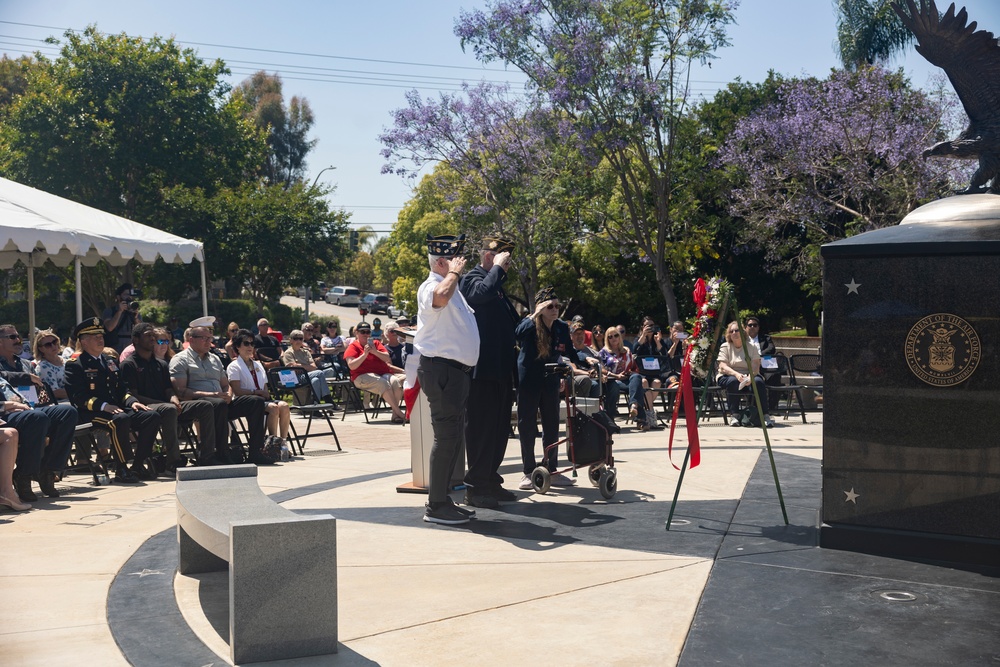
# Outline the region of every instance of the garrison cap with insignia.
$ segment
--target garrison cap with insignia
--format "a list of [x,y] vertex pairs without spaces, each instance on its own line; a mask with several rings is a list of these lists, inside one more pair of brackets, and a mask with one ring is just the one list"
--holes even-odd
[[80,335],[97,334],[105,335],[105,330],[100,319],[96,317],[88,318],[82,321],[73,329],[73,338],[79,338]]
[[558,300],[554,287],[550,286],[541,289],[537,292],[534,299],[535,303],[540,303],[552,300]]
[[512,253],[515,246],[514,241],[499,234],[491,234],[483,237],[483,249],[497,253],[508,252]]
[[449,235],[427,236],[428,253],[432,255],[446,257],[455,257],[462,253],[465,243],[465,234],[457,236]]

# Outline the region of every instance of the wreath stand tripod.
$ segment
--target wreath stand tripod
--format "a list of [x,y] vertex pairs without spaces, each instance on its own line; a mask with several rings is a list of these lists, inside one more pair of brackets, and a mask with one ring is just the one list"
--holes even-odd
[[[750,384],[757,410],[778,498],[785,526],[789,524],[788,518],[768,433],[768,428],[765,422],[761,399],[757,387],[757,383],[751,380]],[[665,526],[666,531],[670,530],[685,473],[690,461],[692,443],[688,442],[678,479]],[[726,316],[731,303],[733,313],[739,312],[734,299],[725,299],[720,309],[716,320],[718,327],[725,326]],[[697,410],[694,418],[697,425],[703,412],[708,394],[708,379],[702,388]],[[709,359],[716,359],[720,345],[717,338],[709,352]],[[739,331],[743,347],[746,351],[749,344],[744,330],[740,327]],[[684,363],[690,366],[690,355],[686,355]],[[675,406],[674,419],[676,421],[678,410]],[[680,396],[682,392],[678,392],[678,403],[682,400]],[[690,381],[690,373],[686,373],[687,381]],[[752,365],[750,369],[752,378],[753,372]]]

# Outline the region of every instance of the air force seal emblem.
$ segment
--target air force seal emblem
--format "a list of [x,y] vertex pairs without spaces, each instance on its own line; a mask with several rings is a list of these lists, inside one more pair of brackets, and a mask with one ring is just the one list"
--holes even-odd
[[904,352],[907,363],[912,373],[923,382],[937,387],[948,387],[960,384],[974,373],[981,359],[981,344],[977,333],[967,321],[955,315],[944,313],[938,313],[923,318],[911,328],[906,338]]

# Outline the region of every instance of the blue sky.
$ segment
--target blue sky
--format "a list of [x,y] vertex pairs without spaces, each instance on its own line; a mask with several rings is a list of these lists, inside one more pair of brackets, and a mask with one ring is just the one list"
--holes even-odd
[[[338,187],[330,202],[351,212],[354,225],[370,224],[379,232],[387,231],[410,194],[410,183],[396,176],[382,175],[377,135],[391,123],[390,111],[404,104],[404,91],[417,86],[426,95],[466,80],[523,81],[523,77],[492,64],[487,70],[470,55],[463,53],[452,29],[460,10],[484,6],[476,0],[378,1],[306,0],[283,6],[272,2],[108,0],[0,0],[0,37],[0,51],[14,55],[40,48],[50,54],[51,48],[36,41],[95,23],[102,32],[172,36],[208,59],[221,58],[231,66],[234,85],[259,68],[283,74],[285,96],[300,95],[308,99],[317,118],[312,135],[320,141],[309,159],[310,179],[327,166],[337,167],[319,178]],[[696,93],[707,96],[738,76],[749,82],[762,81],[770,68],[789,77],[805,74],[823,76],[836,65],[834,0],[743,0],[729,34],[732,46],[720,51],[711,68],[699,70],[693,77]],[[981,27],[1000,34],[1000,0],[967,0],[964,5]],[[915,85],[927,86],[934,68],[912,51],[895,65],[905,67]]]

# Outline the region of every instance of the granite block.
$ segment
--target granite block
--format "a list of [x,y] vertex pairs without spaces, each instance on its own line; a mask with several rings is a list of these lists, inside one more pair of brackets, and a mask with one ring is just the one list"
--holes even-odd
[[230,641],[231,659],[235,664],[337,653],[337,592],[336,521],[331,515],[313,515],[277,522],[266,520],[232,522],[230,539]]

